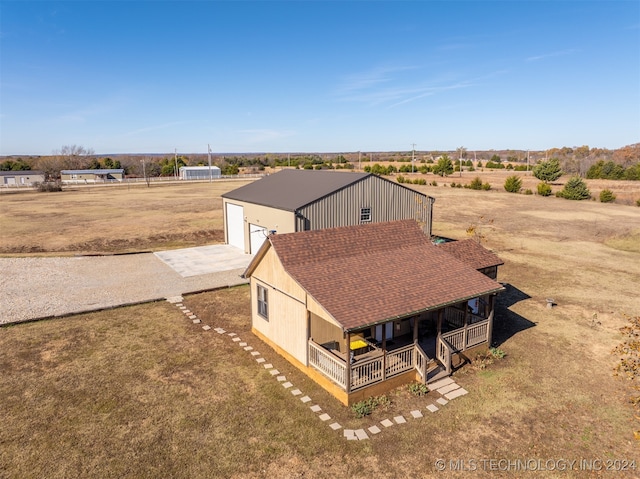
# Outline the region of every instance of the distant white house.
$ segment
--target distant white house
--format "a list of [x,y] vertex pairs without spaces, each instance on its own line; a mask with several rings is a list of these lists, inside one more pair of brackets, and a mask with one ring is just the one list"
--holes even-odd
[[64,183],[99,183],[121,181],[124,179],[124,169],[88,169],[84,170],[61,170],[61,181]]
[[215,166],[184,166],[179,168],[179,173],[180,179],[185,180],[203,180],[213,178],[221,178],[221,171],[219,167]]
[[45,182],[45,176],[42,171],[26,170],[21,170],[19,171],[0,171],[0,186],[33,186],[34,183]]

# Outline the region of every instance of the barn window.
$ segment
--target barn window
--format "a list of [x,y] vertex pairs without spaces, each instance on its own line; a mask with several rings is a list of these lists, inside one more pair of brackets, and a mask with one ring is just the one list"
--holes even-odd
[[262,286],[257,285],[257,298],[258,314],[264,318],[264,319],[268,320],[268,295],[267,289]]
[[365,208],[361,208],[360,211],[360,223],[361,223],[371,222],[371,210],[370,206]]

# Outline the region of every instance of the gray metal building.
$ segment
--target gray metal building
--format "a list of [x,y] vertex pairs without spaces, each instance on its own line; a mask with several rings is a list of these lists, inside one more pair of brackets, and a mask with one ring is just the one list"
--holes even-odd
[[224,225],[226,242],[241,249],[246,253],[255,254],[270,233],[285,233],[405,219],[415,219],[426,235],[431,237],[433,198],[399,184],[368,173],[345,172],[320,170],[291,170],[276,173],[222,195],[223,199]]
[[221,177],[221,169],[216,166],[184,166],[179,168],[180,179],[185,180],[206,180]]

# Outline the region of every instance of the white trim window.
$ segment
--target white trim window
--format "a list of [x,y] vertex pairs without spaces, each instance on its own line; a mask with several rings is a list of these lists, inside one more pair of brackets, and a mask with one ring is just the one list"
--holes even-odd
[[257,311],[259,315],[268,321],[268,292],[266,288],[260,285],[257,285]]
[[360,210],[360,223],[367,223],[372,221],[371,216],[371,207],[362,207]]

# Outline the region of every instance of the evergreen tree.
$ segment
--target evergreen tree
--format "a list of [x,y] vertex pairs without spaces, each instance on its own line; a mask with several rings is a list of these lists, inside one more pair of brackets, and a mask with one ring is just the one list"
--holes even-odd
[[537,165],[533,169],[533,175],[542,181],[547,182],[552,182],[558,179],[562,175],[562,171],[559,162],[558,158],[553,158],[547,161],[544,161]]

